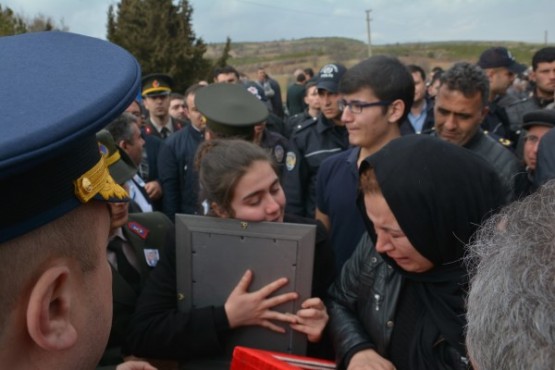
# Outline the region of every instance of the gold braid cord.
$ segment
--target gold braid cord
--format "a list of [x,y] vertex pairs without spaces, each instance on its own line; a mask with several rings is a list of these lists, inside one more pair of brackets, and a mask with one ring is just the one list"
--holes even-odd
[[108,169],[105,156],[101,156],[101,159],[90,169],[80,177],[74,181],[75,193],[76,197],[83,203],[87,203],[91,199],[97,194],[100,194],[104,200],[117,199],[126,200],[128,196],[127,192],[120,185],[116,184],[110,175]]

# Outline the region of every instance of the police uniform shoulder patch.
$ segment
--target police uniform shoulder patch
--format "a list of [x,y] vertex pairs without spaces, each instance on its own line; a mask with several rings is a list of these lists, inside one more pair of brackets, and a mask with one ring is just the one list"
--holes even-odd
[[149,234],[149,230],[147,228],[140,224],[136,222],[132,221],[133,222],[128,222],[127,226],[132,232],[141,238],[141,239],[146,240]]
[[279,144],[274,147],[274,156],[278,164],[283,162],[285,152],[283,146]]
[[287,152],[286,159],[286,167],[288,171],[292,171],[295,167],[296,163],[296,155],[295,153],[290,151],[291,152]]

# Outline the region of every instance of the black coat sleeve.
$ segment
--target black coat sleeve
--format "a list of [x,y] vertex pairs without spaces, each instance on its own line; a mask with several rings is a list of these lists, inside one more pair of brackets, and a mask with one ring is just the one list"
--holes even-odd
[[361,350],[374,347],[372,342],[363,325],[359,320],[357,312],[362,309],[359,305],[360,282],[367,277],[368,272],[364,269],[365,261],[371,259],[368,246],[368,234],[365,233],[350,259],[345,263],[340,274],[329,290],[329,298],[326,305],[328,309],[330,320],[328,324],[330,333],[336,354],[336,359],[339,369],[345,369],[353,354]]
[[213,355],[222,352],[221,338],[229,331],[229,325],[223,306],[198,308],[187,313],[178,311],[176,280],[175,238],[170,241],[163,252],[156,267],[151,273],[144,289],[139,298],[136,311],[131,320],[123,350],[126,355],[132,354],[141,357],[156,358],[172,360],[183,360]]

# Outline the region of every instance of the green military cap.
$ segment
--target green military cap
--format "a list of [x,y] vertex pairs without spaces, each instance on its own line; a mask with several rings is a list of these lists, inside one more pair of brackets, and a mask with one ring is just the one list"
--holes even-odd
[[213,84],[197,91],[195,97],[195,105],[205,118],[206,124],[209,129],[214,132],[226,136],[252,137],[254,125],[264,122],[267,118],[269,113],[266,105],[249,92],[240,84]]
[[173,86],[173,80],[170,75],[158,73],[154,73],[143,77],[141,83],[142,81],[142,94],[145,98],[147,96],[151,97],[153,96],[168,95],[171,93]]
[[105,156],[110,174],[116,183],[120,185],[133,178],[137,171],[136,167],[125,151],[115,144],[114,140],[109,131],[103,129],[96,134],[96,138],[98,142],[100,152]]

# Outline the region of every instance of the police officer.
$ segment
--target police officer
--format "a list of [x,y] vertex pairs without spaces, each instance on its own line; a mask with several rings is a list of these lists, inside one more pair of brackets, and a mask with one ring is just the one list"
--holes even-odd
[[[110,225],[110,212],[105,203],[112,201],[123,202],[127,193],[110,178],[105,157],[100,154],[94,133],[120,114],[130,104],[139,86],[140,67],[129,53],[113,44],[92,38],[63,32],[45,32],[10,36],[0,38],[0,79],[15,82],[11,87],[0,92],[0,99],[3,103],[0,143],[0,193],[2,208],[0,215],[0,258],[5,262],[0,270],[0,363],[10,368],[70,369],[90,369],[96,365],[105,347],[109,332],[112,310],[109,266],[106,262],[106,246]],[[24,95],[34,102],[33,108],[42,112],[39,116],[32,114]],[[127,363],[118,369],[139,369],[138,363]],[[51,110],[53,96],[58,105]],[[154,369],[142,362],[142,369]]]
[[153,73],[142,78],[142,92],[145,108],[149,111],[149,116],[145,122],[144,131],[146,135],[154,135],[164,140],[173,133],[183,128],[184,122],[172,117],[169,113],[170,97],[173,85],[173,80],[169,75],[158,73]]
[[317,84],[315,80],[311,80],[306,83],[304,93],[304,102],[307,108],[302,112],[298,113],[288,118],[285,123],[285,137],[290,138],[293,132],[303,126],[305,121],[309,120],[312,121],[316,121],[320,113],[320,105],[319,101]]
[[532,71],[530,75],[530,79],[535,82],[535,86],[532,95],[507,106],[506,111],[509,118],[512,130],[516,131],[520,130],[524,114],[531,111],[544,108],[548,105],[553,102],[555,89],[555,47],[546,47],[537,51],[532,58]]
[[328,64],[323,67],[319,73],[317,86],[321,108],[321,113],[317,121],[307,121],[295,131],[290,139],[290,150],[286,156],[286,170],[284,180],[284,188],[287,198],[286,212],[301,216],[313,218],[315,213],[315,197],[316,175],[322,161],[329,156],[347,149],[349,144],[347,131],[341,121],[341,111],[338,103],[340,99],[338,92],[338,84],[346,69],[342,64]]
[[[546,164],[545,157],[552,157],[551,149],[544,146],[541,153],[542,159],[539,159],[540,155],[539,151],[540,143],[545,135],[555,126],[555,110],[543,109],[527,112],[523,118],[523,123],[522,127],[524,131],[523,158],[527,173],[528,185],[528,194],[536,190],[536,182],[541,185],[548,179],[552,177],[550,166]],[[553,162],[550,159],[547,163]],[[540,166],[541,168],[537,171]]]
[[[283,121],[270,111],[268,117],[265,122],[255,125],[253,142],[269,151],[278,167],[280,176],[283,174],[285,167],[285,154],[288,149],[288,141],[277,129],[276,121],[272,121],[272,116],[280,122],[279,124],[283,129]],[[249,92],[263,102],[266,100],[264,90],[258,85],[254,83],[247,83],[245,86]],[[273,129],[268,128],[273,126]]]
[[[173,224],[165,215],[159,212],[136,213],[128,214],[129,202],[117,202],[110,204],[111,212],[110,239],[108,245],[107,257],[111,267],[112,277],[113,311],[112,325],[107,347],[99,364],[104,369],[108,369],[107,365],[113,365],[123,362],[121,350],[128,324],[134,311],[138,297],[150,272],[156,265],[159,259],[159,251],[166,243],[167,232],[173,229]],[[102,129],[96,136],[100,150],[106,157],[110,173],[115,182],[122,185],[128,183],[136,173],[137,169],[124,151],[116,146],[109,132]]]

